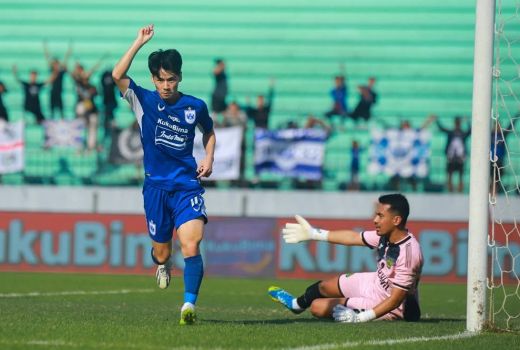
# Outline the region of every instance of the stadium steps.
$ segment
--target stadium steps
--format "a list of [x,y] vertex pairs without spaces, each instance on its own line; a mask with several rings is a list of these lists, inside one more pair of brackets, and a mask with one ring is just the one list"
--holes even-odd
[[[170,0],[156,0],[153,7],[139,0],[126,0],[124,6],[103,0],[72,2],[65,0],[29,0],[21,2],[3,1],[0,16],[0,46],[0,80],[4,81],[11,91],[3,97],[14,121],[22,118],[22,90],[15,82],[10,70],[13,63],[17,63],[22,79],[27,78],[29,69],[37,69],[44,78],[48,71],[43,55],[42,42],[46,39],[52,54],[62,58],[71,41],[74,49],[68,68],[80,60],[88,70],[106,53],[110,54],[99,70],[108,68],[115,63],[133,39],[144,18],[148,18],[156,25],[157,35],[150,47],[136,56],[130,75],[145,87],[152,88],[146,66],[147,53],[153,49],[173,46],[179,48],[185,59],[182,91],[205,98],[208,103],[213,85],[211,73],[214,57],[222,57],[227,61],[231,98],[243,104],[246,98],[266,93],[271,76],[276,79],[276,90],[270,127],[279,127],[291,120],[302,120],[310,113],[320,116],[331,107],[329,93],[341,62],[345,65],[350,90],[349,105],[353,109],[358,99],[356,85],[365,84],[369,76],[377,77],[378,104],[374,107],[375,123],[397,125],[402,119],[409,119],[414,126],[419,126],[428,114],[437,113],[449,128],[454,114],[469,115],[471,108],[474,16],[474,4],[470,2],[433,2],[429,0],[395,0],[390,3],[383,0],[331,0],[324,4],[311,0],[301,0],[296,6],[275,0],[265,0],[260,3],[245,3],[239,0],[203,1],[178,0],[173,6]],[[73,175],[60,174],[62,183],[71,182],[70,176],[92,177],[95,183],[111,185],[119,181],[138,182],[133,164],[99,172],[96,157],[41,151],[44,135],[34,123],[32,116],[27,116],[28,173],[48,176],[59,169],[59,161],[64,158]],[[327,170],[322,188],[333,190],[349,178],[350,146],[353,139],[357,138],[366,149],[369,144],[369,133],[356,131],[346,121],[345,132],[334,135],[327,141],[325,164]],[[445,182],[444,134],[437,133],[432,125],[432,180]],[[247,140],[245,179],[256,180],[253,165],[253,134],[248,129]],[[65,76],[65,105],[70,118],[76,98],[71,78]],[[384,175],[372,176],[362,171],[362,181],[375,188],[383,187],[387,180]],[[132,122],[133,116],[122,102],[117,112],[119,125],[126,126]],[[48,114],[48,89],[40,96],[44,112]],[[517,68],[511,65],[503,65],[502,74],[515,74]],[[292,185],[269,176],[265,181],[279,181],[279,188],[284,189]],[[19,175],[4,175],[2,181],[19,181]],[[366,150],[361,157],[362,165],[368,163]],[[515,178],[511,170],[505,177],[513,183]],[[92,80],[99,87],[99,75],[95,74]],[[520,33],[520,29],[511,31],[512,36]],[[514,46],[512,56],[520,55]]]

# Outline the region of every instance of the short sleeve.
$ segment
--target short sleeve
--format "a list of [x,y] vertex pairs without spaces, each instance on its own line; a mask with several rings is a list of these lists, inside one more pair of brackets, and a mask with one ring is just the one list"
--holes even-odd
[[130,104],[130,106],[135,110],[136,105],[141,105],[145,94],[147,90],[139,86],[131,79],[130,78],[130,83],[125,93],[120,95]]
[[422,268],[422,254],[418,245],[408,241],[401,249],[399,257],[396,263],[394,276],[389,279],[395,287],[408,291],[410,291],[414,289],[420,276]]
[[212,131],[213,129],[213,120],[209,115],[207,105],[202,100],[200,114],[199,113],[200,118],[198,120],[198,126],[202,133],[206,134]]
[[378,236],[376,231],[365,231],[361,233],[361,237],[364,244],[370,248],[373,249],[377,247],[379,243],[380,237]]

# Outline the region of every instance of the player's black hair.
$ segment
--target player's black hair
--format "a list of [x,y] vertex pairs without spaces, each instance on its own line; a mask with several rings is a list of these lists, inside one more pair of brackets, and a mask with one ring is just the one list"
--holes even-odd
[[390,210],[394,213],[402,218],[401,223],[399,227],[403,230],[405,228],[410,209],[409,210],[409,205],[408,201],[404,195],[397,193],[393,194],[389,194],[380,196],[378,200],[380,204],[385,204],[390,205]]
[[150,71],[152,75],[158,77],[161,68],[167,71],[173,72],[175,74],[180,75],[182,66],[182,58],[180,54],[177,50],[173,49],[166,50],[158,50],[150,54],[148,58],[148,66]]

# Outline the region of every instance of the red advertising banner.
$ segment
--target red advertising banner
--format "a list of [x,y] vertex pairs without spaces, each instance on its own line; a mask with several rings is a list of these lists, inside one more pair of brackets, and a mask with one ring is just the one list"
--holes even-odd
[[0,271],[32,271],[109,273],[138,274],[151,272],[153,264],[150,257],[150,240],[147,233],[146,223],[143,216],[135,215],[68,214],[50,213],[0,213]]
[[[375,252],[366,247],[348,247],[330,244],[323,242],[310,242],[295,244],[287,244],[279,237],[279,233],[275,232],[273,237],[277,243],[277,278],[293,278],[324,279],[340,274],[376,270],[376,259]],[[424,260],[422,275],[422,281],[446,283],[466,283],[468,256],[468,235],[467,222],[447,222],[411,221],[408,225],[409,230],[414,234],[419,241],[422,249]],[[505,234],[497,234],[495,244],[504,247],[495,258],[494,265],[494,278],[502,278],[505,282],[517,283],[516,275],[520,270],[520,260],[512,257],[520,255],[520,234],[517,227],[512,224],[504,224],[501,229]],[[352,229],[360,231],[373,229],[370,221],[340,220],[317,220],[309,219],[310,223],[314,226],[329,230],[346,229]],[[278,222],[278,232],[282,229],[286,221],[281,218]]]
[[[151,240],[148,235],[143,215],[31,213],[0,213],[0,271],[24,271],[71,272],[130,274],[153,274],[154,267],[150,257]],[[280,233],[284,223],[294,219],[212,217],[206,228],[201,250],[207,274],[222,276],[296,278],[323,279],[339,274],[375,270],[375,253],[366,247],[348,247],[319,242],[304,242],[296,244],[286,244],[282,239]],[[468,256],[467,241],[468,235],[467,224],[463,222],[446,222],[411,221],[408,228],[419,240],[424,255],[423,281],[453,283],[462,283],[466,281]],[[520,254],[520,232],[513,224],[504,224],[497,233],[495,244],[503,247],[494,257],[494,275],[508,282],[517,282],[515,275],[520,269],[520,259],[512,259]],[[373,229],[369,220],[323,220],[309,218],[312,225],[329,230],[349,228],[360,231]],[[178,244],[174,242],[174,267],[183,269],[183,260]]]
[[[78,272],[132,274],[153,274],[155,267],[150,257],[151,241],[148,235],[144,216],[139,215],[26,213],[0,213],[0,271],[19,271]],[[275,244],[271,237],[276,223],[274,219],[211,218],[205,229],[205,236],[201,246],[201,252],[205,261],[205,270],[209,275],[232,276],[260,276],[271,277],[275,275]],[[174,252],[173,257],[174,267],[181,269],[185,266],[178,242],[174,240]]]

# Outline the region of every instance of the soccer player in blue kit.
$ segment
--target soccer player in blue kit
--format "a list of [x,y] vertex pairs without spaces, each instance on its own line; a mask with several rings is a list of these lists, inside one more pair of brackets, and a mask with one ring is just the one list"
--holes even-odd
[[[170,281],[171,259],[173,229],[177,232],[185,262],[184,275],[185,290],[180,325],[192,324],[196,321],[195,306],[203,275],[203,263],[199,248],[207,219],[203,196],[204,190],[200,183],[200,178],[211,176],[216,140],[212,122],[206,105],[202,100],[178,91],[178,86],[182,79],[182,58],[177,50],[158,50],[149,55],[148,64],[156,90],[151,91],[137,85],[127,74],[135,55],[154,35],[154,25],[149,25],[140,29],[135,40],[113,69],[112,76],[123,97],[130,105],[140,127],[144,158],[145,179],[143,189],[144,206],[149,235],[152,240],[152,259],[158,265],[156,274],[157,282],[160,288],[167,288]],[[196,126],[202,131],[206,157],[197,165],[193,155],[193,144]]]

